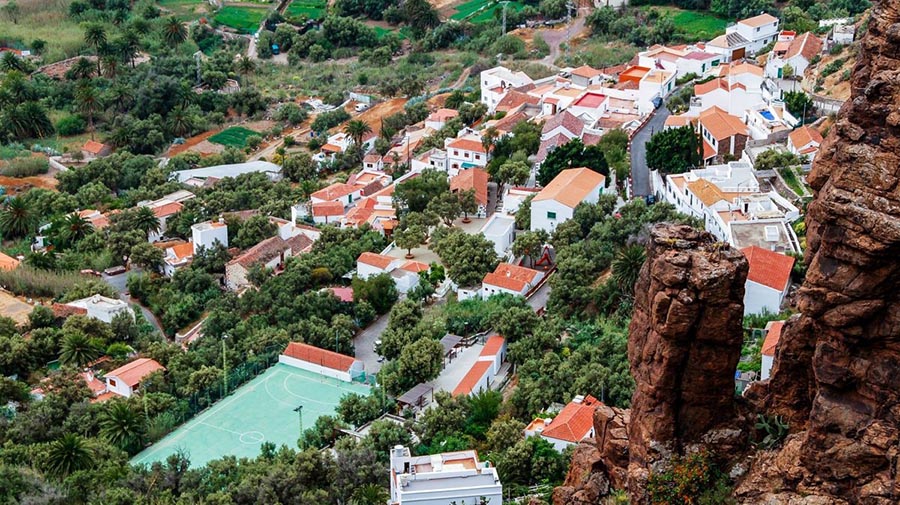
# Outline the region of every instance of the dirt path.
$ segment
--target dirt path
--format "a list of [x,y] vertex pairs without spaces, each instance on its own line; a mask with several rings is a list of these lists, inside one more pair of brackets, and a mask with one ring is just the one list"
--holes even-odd
[[587,35],[586,18],[591,9],[578,9],[578,16],[574,18],[571,24],[568,28],[565,26],[557,28],[548,28],[535,31],[533,36],[543,38],[550,48],[550,53],[539,62],[551,68],[557,68],[555,62],[562,54],[561,44],[566,42],[568,36],[572,41]]

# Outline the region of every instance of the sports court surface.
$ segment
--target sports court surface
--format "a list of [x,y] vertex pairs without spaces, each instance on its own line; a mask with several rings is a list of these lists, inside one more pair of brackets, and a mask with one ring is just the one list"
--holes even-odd
[[189,457],[192,466],[199,467],[211,460],[228,455],[239,457],[256,457],[264,440],[296,449],[300,430],[298,414],[293,410],[302,404],[303,428],[309,429],[320,415],[333,415],[340,398],[347,393],[369,394],[369,388],[364,385],[346,382],[278,363],[195,417],[159,441],[132,458],[131,464],[150,463],[163,460],[180,449]]

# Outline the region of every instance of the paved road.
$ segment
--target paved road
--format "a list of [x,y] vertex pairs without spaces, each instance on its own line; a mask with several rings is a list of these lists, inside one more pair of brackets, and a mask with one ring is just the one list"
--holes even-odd
[[386,327],[388,322],[388,315],[385,314],[374,321],[354,338],[355,357],[364,363],[366,372],[371,374],[376,373],[380,370],[382,363],[378,362],[379,357],[374,350],[375,341],[379,339]]
[[140,307],[143,315],[157,330],[162,335],[166,335],[154,314],[146,308],[142,306],[138,300],[132,298],[127,294],[128,290],[126,285],[127,281],[128,273],[124,273],[119,275],[111,276],[104,274],[102,276],[103,280],[113,287],[119,294],[120,299],[130,304]]
[[542,308],[545,308],[550,294],[550,283],[549,281],[545,283],[536,291],[532,295],[527,301],[529,306],[536,311]]
[[650,172],[646,160],[646,145],[653,133],[661,131],[667,118],[669,117],[670,111],[664,106],[659,109],[657,109],[649,121],[633,138],[631,144],[631,167],[632,185],[634,196],[645,196],[651,194],[650,177]]
[[565,43],[568,37],[575,38],[586,31],[585,26],[586,18],[591,9],[579,9],[577,13],[577,17],[573,18],[571,26],[567,29],[565,25],[561,28],[550,28],[535,30],[534,37],[540,36],[548,44],[550,51],[547,56],[540,60],[541,63],[552,68],[557,68],[555,64],[562,52],[560,46]]

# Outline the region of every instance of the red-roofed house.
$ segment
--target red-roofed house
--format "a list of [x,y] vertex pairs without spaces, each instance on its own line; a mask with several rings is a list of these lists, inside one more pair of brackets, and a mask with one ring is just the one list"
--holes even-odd
[[602,403],[592,396],[584,396],[578,395],[558,413],[555,418],[550,419],[536,418],[525,428],[525,437],[540,436],[552,444],[556,450],[563,452],[567,447],[594,436],[593,419],[594,412]]
[[94,140],[88,140],[83,146],[81,150],[84,158],[87,159],[92,159],[104,157],[110,155],[112,152],[112,147],[110,146]]
[[813,160],[820,146],[824,140],[821,134],[814,128],[807,126],[802,126],[792,131],[789,135],[787,146],[789,151],[797,156],[804,155],[808,156],[811,162]]
[[349,206],[355,201],[361,198],[361,192],[363,188],[348,184],[342,183],[335,183],[311,194],[310,199],[313,204],[328,202],[339,202],[345,207]]
[[17,258],[11,257],[1,252],[0,253],[0,270],[8,271],[15,270],[19,266],[20,262]]
[[539,271],[507,263],[500,263],[493,272],[488,273],[483,277],[481,294],[482,298],[486,299],[493,295],[506,293],[507,294],[525,296],[540,282],[545,273]]
[[761,350],[761,380],[765,380],[769,378],[774,361],[775,351],[781,335],[785,321],[769,321],[765,327],[766,335]]
[[109,372],[105,376],[106,386],[108,391],[125,397],[130,397],[138,390],[142,380],[152,373],[161,370],[166,370],[163,366],[154,360],[147,358],[140,358]]
[[483,167],[487,165],[488,159],[488,154],[481,141],[480,138],[467,136],[460,138],[445,139],[445,150],[447,154],[448,171],[452,175],[458,171],[478,167]]
[[183,243],[174,245],[166,248],[164,257],[163,272],[166,276],[170,277],[174,275],[177,269],[184,267],[191,263],[194,252],[194,245],[190,242]]
[[471,190],[474,190],[476,200],[479,206],[476,217],[486,217],[488,201],[488,182],[489,176],[487,172],[480,168],[473,168],[461,171],[450,179],[450,189],[451,193],[459,193]]
[[582,167],[563,170],[545,187],[532,199],[531,214],[531,231],[544,230],[551,234],[559,224],[573,217],[575,206],[583,202],[596,203],[603,192],[605,185],[605,176],[586,168]]
[[478,361],[486,361],[492,363],[492,373],[496,376],[499,372],[506,357],[507,351],[507,343],[505,338],[499,335],[492,335],[487,341],[479,356]]
[[453,396],[477,394],[490,389],[490,384],[494,377],[492,363],[489,361],[476,361],[468,372],[456,387],[452,393]]
[[267,239],[252,247],[226,264],[225,281],[226,287],[231,290],[237,290],[250,284],[247,276],[251,267],[258,264],[273,270],[280,270],[283,266],[286,259],[310,251],[314,241],[304,234],[299,234],[286,240],[277,235]]
[[435,130],[439,130],[445,126],[448,121],[459,116],[459,112],[457,110],[444,108],[441,108],[430,114],[426,119],[424,124],[426,128],[431,128]]
[[781,78],[786,77],[784,69],[789,65],[794,76],[802,77],[813,59],[823,51],[823,41],[810,32],[806,32],[790,41],[786,46],[776,47],[772,52],[766,63],[765,71],[766,77]]
[[312,203],[312,218],[314,223],[319,224],[331,224],[340,223],[345,211],[344,205],[338,201],[330,201],[326,202]]
[[749,262],[749,270],[745,287],[744,304],[744,315],[759,314],[765,311],[772,313],[778,313],[790,286],[790,278],[795,259],[786,255],[756,246],[751,246],[741,249]]
[[405,260],[370,252],[364,252],[357,258],[357,276],[364,280],[376,275],[388,273],[397,268],[405,262]]
[[299,342],[289,342],[283,354],[279,356],[279,363],[309,371],[348,382],[352,382],[353,377],[357,377],[364,373],[364,363],[355,358]]
[[723,159],[728,155],[740,157],[749,138],[748,129],[741,119],[728,113],[715,105],[700,114],[698,118],[698,132],[701,136],[703,147],[703,162],[710,163]]
[[167,220],[179,212],[183,209],[182,203],[165,198],[138,205],[145,206],[151,209],[159,222],[159,231],[152,231],[148,233],[148,241],[152,243],[158,241],[163,237],[167,231]]

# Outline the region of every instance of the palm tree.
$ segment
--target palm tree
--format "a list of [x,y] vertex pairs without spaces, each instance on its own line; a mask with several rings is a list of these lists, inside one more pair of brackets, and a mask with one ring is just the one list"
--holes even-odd
[[372,131],[371,127],[368,124],[361,120],[350,120],[344,128],[345,133],[350,136],[353,141],[358,147],[362,147],[363,137]]
[[106,410],[100,415],[100,434],[115,446],[127,451],[134,451],[140,448],[143,442],[144,428],[144,417],[133,409],[124,401],[117,401],[109,404]]
[[24,236],[33,230],[37,217],[26,201],[23,198],[17,197],[9,199],[5,208],[0,215],[0,231],[7,235],[14,237],[19,237]]
[[250,74],[254,72],[256,66],[253,60],[246,55],[242,55],[236,62],[236,71],[244,77],[244,84],[248,85],[246,77]]
[[187,30],[183,24],[178,19],[172,16],[164,20],[162,29],[163,31],[162,35],[167,44],[173,47],[179,45],[187,39]]
[[173,133],[179,136],[184,136],[191,131],[192,125],[192,117],[187,112],[184,107],[180,107],[173,110],[169,118],[170,128]]
[[90,81],[85,80],[81,82],[76,90],[75,96],[79,109],[88,116],[88,127],[91,134],[91,140],[94,140],[94,124],[93,122],[94,114],[99,105],[100,98],[95,88]]
[[135,213],[134,218],[134,228],[148,234],[152,232],[158,232],[160,229],[160,222],[150,207],[139,207]]
[[6,72],[15,71],[24,72],[26,69],[25,61],[17,57],[11,52],[4,52],[1,60],[0,58],[0,68]]
[[64,240],[70,244],[74,243],[80,240],[93,230],[93,229],[89,222],[82,217],[77,213],[73,213],[67,215],[62,222],[62,229],[61,233]]
[[77,366],[81,366],[98,358],[102,352],[96,342],[82,332],[69,332],[63,337],[62,348],[62,352],[60,356],[60,361],[64,364],[71,364]]
[[93,47],[98,58],[97,63],[97,75],[101,74],[100,62],[99,58],[100,54],[100,48],[104,46],[107,42],[107,36],[105,26],[99,23],[87,23],[85,27],[84,39],[87,44]]
[[389,498],[389,494],[385,488],[374,484],[368,484],[358,488],[355,492],[354,492],[350,501],[350,505],[383,505]]
[[47,469],[50,473],[58,477],[64,477],[76,471],[89,468],[93,462],[92,452],[84,438],[79,435],[72,433],[66,433],[62,437],[51,444],[48,452]]
[[634,286],[638,279],[641,269],[646,258],[644,246],[638,245],[631,245],[623,248],[618,251],[612,263],[612,276],[623,292],[630,297],[633,294]]
[[67,78],[79,80],[80,79],[86,79],[91,77],[94,72],[94,65],[86,58],[82,57],[75,61],[75,62],[67,73]]
[[497,130],[492,126],[484,131],[482,135],[481,141],[484,148],[487,154],[490,155],[491,149],[493,146],[494,142],[498,136]]
[[120,48],[123,55],[129,59],[133,69],[135,66],[135,55],[139,52],[141,43],[139,32],[134,27],[126,30],[120,40]]
[[117,81],[108,91],[108,102],[115,105],[115,109],[120,112],[126,111],[133,100],[133,93],[131,87]]

